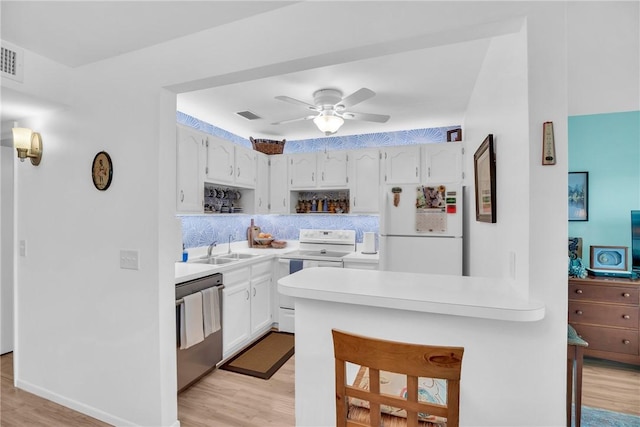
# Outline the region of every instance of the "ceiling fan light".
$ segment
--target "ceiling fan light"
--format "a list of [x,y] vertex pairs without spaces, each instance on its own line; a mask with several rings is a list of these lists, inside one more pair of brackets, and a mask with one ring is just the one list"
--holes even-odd
[[344,123],[344,119],[338,116],[332,115],[326,115],[322,114],[314,118],[313,120],[319,130],[323,132],[327,135],[335,133]]

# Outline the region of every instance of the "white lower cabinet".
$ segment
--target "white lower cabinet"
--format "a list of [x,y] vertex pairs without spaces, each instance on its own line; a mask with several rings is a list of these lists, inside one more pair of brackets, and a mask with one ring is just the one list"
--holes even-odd
[[222,324],[223,330],[223,358],[227,358],[244,347],[271,327],[272,323],[271,301],[272,261],[270,260],[249,266],[223,272],[223,282],[225,286],[223,290],[223,320]]

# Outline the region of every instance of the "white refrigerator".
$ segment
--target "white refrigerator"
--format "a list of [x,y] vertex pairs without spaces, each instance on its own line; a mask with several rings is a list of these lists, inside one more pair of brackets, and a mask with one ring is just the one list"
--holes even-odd
[[436,274],[462,275],[463,263],[463,201],[462,186],[458,184],[426,185],[405,184],[401,185],[387,185],[383,187],[379,245],[380,259],[380,270]]

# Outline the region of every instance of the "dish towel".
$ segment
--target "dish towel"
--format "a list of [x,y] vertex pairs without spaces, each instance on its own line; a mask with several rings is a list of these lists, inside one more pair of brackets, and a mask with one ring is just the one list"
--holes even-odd
[[220,315],[220,310],[219,291],[217,287],[210,287],[212,288],[205,289],[201,291],[202,297],[202,305],[204,329],[204,338],[220,330],[221,326]]
[[183,304],[181,305],[180,340],[180,349],[186,349],[204,340],[203,325],[203,310],[202,295],[199,291],[195,293],[188,295],[183,298]]
[[302,269],[303,269],[303,260],[299,259],[291,259],[289,262],[289,273],[292,274]]

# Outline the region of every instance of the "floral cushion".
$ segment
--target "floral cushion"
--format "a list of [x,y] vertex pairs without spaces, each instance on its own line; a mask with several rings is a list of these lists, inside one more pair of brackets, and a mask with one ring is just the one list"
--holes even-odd
[[[418,400],[424,402],[446,405],[447,391],[447,384],[446,380],[420,377],[418,381]],[[406,399],[407,395],[406,379],[406,375],[383,371],[380,371],[380,392],[384,394],[396,396]],[[369,390],[369,371],[368,367],[360,367],[360,368],[352,386],[366,390]],[[381,412],[399,417],[407,418],[406,410],[387,405],[381,405]],[[446,418],[438,417],[430,414],[418,413],[419,420],[443,425],[446,425]],[[369,408],[369,402],[361,399],[349,397],[349,404],[360,407]]]

